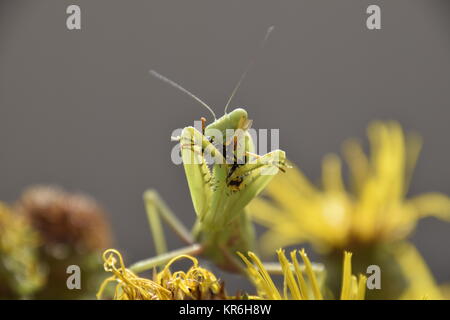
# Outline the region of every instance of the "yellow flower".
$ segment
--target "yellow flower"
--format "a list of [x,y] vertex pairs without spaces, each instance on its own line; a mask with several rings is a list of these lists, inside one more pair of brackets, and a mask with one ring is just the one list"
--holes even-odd
[[421,145],[420,137],[412,135],[405,137],[400,125],[395,122],[374,122],[369,126],[368,133],[371,150],[371,158],[367,157],[359,143],[353,140],[347,142],[343,148],[349,168],[351,189],[347,190],[342,178],[340,159],[334,154],[326,156],[323,162],[322,179],[322,189],[311,184],[300,170],[294,167],[285,174],[276,176],[266,189],[265,195],[270,199],[261,198],[255,199],[249,206],[255,220],[268,228],[268,232],[262,237],[262,247],[267,253],[279,247],[310,241],[321,253],[333,249],[339,250],[376,243],[387,243],[405,238],[414,228],[417,221],[425,216],[434,216],[446,220],[450,220],[450,200],[447,196],[437,193],[429,193],[409,198],[405,198]]
[[[104,267],[107,272],[112,272],[114,275],[106,279],[101,286],[97,296],[100,300],[107,286],[111,282],[115,282],[116,285],[113,298],[117,300],[176,300],[193,299],[198,300],[226,298],[222,283],[216,278],[214,274],[198,265],[198,260],[192,256],[186,255],[181,255],[170,260],[162,271],[154,274],[153,280],[141,278],[125,267],[121,254],[117,250],[109,249],[103,253]],[[172,273],[169,268],[176,261],[182,259],[187,259],[192,261],[193,265],[187,272],[179,271]],[[119,267],[115,266],[119,260]]]
[[[312,244],[337,271],[340,267],[337,261],[343,249],[358,253],[353,266],[360,272],[365,272],[368,265],[375,264],[381,267],[385,284],[381,290],[371,290],[368,297],[379,298],[421,297],[425,294],[432,299],[441,298],[435,282],[425,263],[413,246],[404,240],[415,227],[418,220],[424,217],[432,216],[446,220],[450,220],[450,199],[445,195],[433,192],[407,198],[408,189],[412,175],[421,147],[421,139],[415,135],[405,136],[399,123],[392,122],[372,122],[368,129],[368,134],[370,145],[370,157],[365,154],[360,144],[353,139],[344,144],[344,153],[349,169],[349,188],[345,186],[342,176],[340,157],[333,154],[326,156],[323,162],[321,187],[314,186],[295,165],[283,175],[277,175],[266,189],[265,196],[254,200],[249,207],[255,220],[269,229],[261,238],[261,247],[264,252],[270,252],[275,248],[307,242]],[[336,279],[327,279],[328,284],[336,291],[338,284]]]
[[[321,289],[320,281],[313,270],[312,265],[304,250],[299,253],[304,265],[302,268],[297,258],[297,251],[295,250],[290,253],[291,261],[286,258],[284,250],[278,249],[277,253],[284,279],[284,283],[283,294],[279,291],[262,262],[253,252],[248,252],[249,259],[242,254],[238,253],[246,265],[248,275],[256,287],[258,296],[253,298],[276,300],[323,300],[323,295]],[[342,277],[341,300],[363,300],[365,295],[366,282],[367,278],[361,274],[358,278],[352,274],[351,265],[351,253],[345,251],[344,258],[344,264]]]
[[399,265],[401,272],[405,275],[405,279],[409,286],[404,290],[399,298],[408,300],[426,297],[426,299],[441,299],[446,298],[444,288],[439,288],[425,261],[415,247],[411,244],[405,241],[395,246],[394,254]]

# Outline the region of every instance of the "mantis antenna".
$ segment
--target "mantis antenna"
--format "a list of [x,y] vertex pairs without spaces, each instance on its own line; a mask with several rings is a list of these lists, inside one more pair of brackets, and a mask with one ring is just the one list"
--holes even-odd
[[153,76],[160,80],[167,83],[172,86],[181,91],[189,96],[194,99],[210,111],[214,118],[214,120],[217,120],[216,116],[214,112],[211,107],[209,107],[206,103],[189,91],[173,81],[153,70],[150,70],[149,73]]
[[[236,93],[240,86],[246,75],[253,65],[256,59],[256,54],[250,61],[246,68],[242,74],[238,82],[234,88],[228,100],[223,113],[227,114],[227,111],[228,107]],[[263,49],[266,44],[269,37],[271,33],[274,29],[274,26],[270,26],[272,27],[269,27],[261,44],[260,50],[261,49]]]

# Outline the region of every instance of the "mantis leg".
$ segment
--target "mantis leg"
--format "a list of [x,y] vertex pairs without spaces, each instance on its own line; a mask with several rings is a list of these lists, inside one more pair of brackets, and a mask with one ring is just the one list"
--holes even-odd
[[218,161],[223,163],[224,161],[222,154],[214,146],[204,135],[193,127],[188,127],[183,129],[180,139],[181,150],[183,163],[193,205],[197,216],[202,220],[209,211],[212,197],[212,187],[211,183],[212,177],[204,156],[205,151],[208,153]]
[[[168,207],[155,190],[147,190],[143,196],[147,213],[147,215],[153,238],[155,245],[157,256],[135,263],[128,268],[132,271],[138,273],[158,267],[166,263],[173,258],[183,254],[198,255],[202,250],[202,245],[194,243],[194,240],[191,234],[183,224],[178,219]],[[167,251],[167,246],[162,226],[161,219],[168,224],[171,229],[184,241],[190,245],[186,247],[168,252]]]
[[[237,168],[229,178],[231,180],[235,179],[236,177],[245,175],[250,173],[255,170],[267,168],[267,169],[271,168],[276,168],[282,171],[285,171],[281,167],[285,166],[285,156],[283,151],[276,150],[261,156],[248,153],[251,156],[255,158],[255,160],[253,160],[249,163]],[[272,176],[275,172],[271,174]]]
[[188,244],[193,244],[194,241],[190,233],[187,229],[178,219],[168,207],[155,190],[149,190],[144,193],[144,199],[147,215],[153,238],[157,255],[163,254],[167,252],[167,246],[163,228],[162,229],[161,217],[169,226],[182,240]]
[[196,255],[200,254],[202,250],[202,246],[199,244],[193,244],[193,245],[185,247],[158,255],[158,256],[143,260],[133,264],[128,268],[133,272],[138,273],[153,269],[162,265],[166,263],[170,260],[180,255]]
[[227,218],[230,220],[238,213],[265,188],[279,170],[279,166],[284,164],[286,158],[284,152],[280,150],[277,150],[260,157],[253,163],[248,163],[236,169],[228,179],[230,181],[238,177],[243,177],[243,181],[241,184],[239,192],[236,192],[232,194],[225,210],[230,216]]

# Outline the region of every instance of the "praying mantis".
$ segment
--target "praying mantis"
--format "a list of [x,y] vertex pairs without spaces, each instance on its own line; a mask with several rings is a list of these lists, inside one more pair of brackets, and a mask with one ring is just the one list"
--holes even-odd
[[[176,83],[154,71],[149,71],[152,75],[178,89],[197,101],[212,113],[215,121],[206,126],[206,121],[203,117],[201,131],[189,125],[183,129],[180,136],[172,138],[180,144],[181,156],[194,208],[197,219],[191,232],[182,224],[155,190],[149,190],[144,193],[144,201],[151,230],[156,249],[157,256],[134,264],[130,268],[134,273],[152,269],[163,264],[174,257],[184,254],[197,255],[199,254],[223,269],[234,272],[243,271],[243,264],[237,257],[236,252],[246,253],[254,249],[255,236],[252,223],[245,207],[261,192],[278,172],[286,169],[286,153],[281,150],[275,150],[263,155],[256,155],[252,137],[248,131],[251,125],[246,109],[239,108],[227,113],[228,106],[253,62],[253,59],[245,70],[233,91],[225,107],[224,115],[217,119],[213,110],[200,99]],[[168,224],[173,231],[188,245],[175,251],[168,251],[162,227],[162,221]],[[267,32],[263,42],[263,46],[273,28],[272,26]],[[213,162],[207,163],[206,154],[212,156]],[[231,129],[233,135],[228,134]]]

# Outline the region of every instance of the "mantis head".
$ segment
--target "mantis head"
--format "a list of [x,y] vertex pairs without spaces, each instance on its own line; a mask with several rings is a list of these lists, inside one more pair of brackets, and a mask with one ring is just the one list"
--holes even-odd
[[245,131],[250,128],[251,124],[251,120],[248,119],[248,115],[246,110],[241,108],[237,108],[231,112],[223,115],[223,116],[216,120],[205,128],[205,133],[208,137],[208,132],[211,132],[213,130],[217,130],[221,132],[224,137],[226,134],[226,130],[229,129],[237,130],[239,129]]

